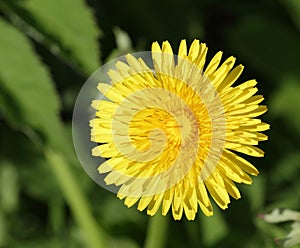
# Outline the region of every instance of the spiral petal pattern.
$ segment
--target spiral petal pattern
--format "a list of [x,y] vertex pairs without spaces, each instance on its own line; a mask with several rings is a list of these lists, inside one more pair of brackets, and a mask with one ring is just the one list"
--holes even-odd
[[190,220],[194,219],[199,207],[206,216],[213,215],[209,194],[221,209],[227,209],[231,197],[237,199],[241,197],[235,183],[251,184],[251,175],[257,175],[258,171],[254,166],[235,152],[260,157],[264,155],[263,151],[256,147],[259,141],[267,140],[267,136],[259,132],[269,129],[269,125],[256,118],[267,110],[266,106],[258,105],[264,98],[256,94],[256,80],[251,80],[237,86],[232,86],[243,71],[243,65],[234,68],[235,58],[231,56],[221,64],[222,52],[218,52],[205,68],[207,46],[195,39],[188,50],[186,41],[182,40],[179,46],[178,56],[174,55],[170,44],[166,41],[161,46],[155,41],[152,46],[152,59],[148,64],[142,59],[129,54],[125,56],[125,60],[116,62],[114,69],[107,71],[112,83],[98,83],[98,89],[104,97],[91,103],[95,111],[95,117],[90,121],[92,141],[99,144],[92,149],[92,155],[106,158],[106,161],[99,166],[98,171],[106,175],[104,180],[107,185],[114,185],[118,187],[118,197],[124,200],[128,208],[137,203],[140,212],[147,208],[147,214],[154,215],[161,206],[163,216],[171,209],[174,219],[179,220],[183,214]]

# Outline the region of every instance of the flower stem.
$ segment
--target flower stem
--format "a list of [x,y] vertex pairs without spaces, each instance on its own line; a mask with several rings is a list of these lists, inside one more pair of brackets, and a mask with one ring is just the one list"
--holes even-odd
[[165,245],[167,231],[168,225],[168,221],[167,217],[163,216],[159,213],[154,216],[150,218],[148,226],[147,234],[144,248],[163,248]]
[[76,180],[68,164],[65,160],[60,154],[56,153],[50,149],[45,149],[45,155],[58,182],[64,195],[66,200],[70,207],[74,217],[83,230],[85,235],[86,242],[88,247],[93,248],[107,248],[106,242],[103,231],[96,222],[91,214],[91,211],[82,191],[80,187],[79,188],[80,183],[76,181]]

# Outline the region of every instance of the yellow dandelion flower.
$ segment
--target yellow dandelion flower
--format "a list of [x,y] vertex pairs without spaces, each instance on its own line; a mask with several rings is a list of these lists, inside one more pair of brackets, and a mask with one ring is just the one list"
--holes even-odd
[[138,202],[138,210],[142,211],[147,208],[147,214],[154,215],[161,206],[163,216],[171,209],[174,219],[179,220],[184,212],[188,220],[194,219],[199,207],[208,216],[214,215],[209,194],[221,209],[227,209],[231,197],[237,199],[241,197],[235,183],[251,184],[251,175],[257,175],[258,171],[254,166],[235,152],[258,157],[263,157],[263,151],[256,147],[259,141],[267,140],[267,136],[259,132],[269,129],[269,125],[256,118],[268,110],[265,106],[259,105],[263,100],[263,96],[257,95],[256,80],[251,80],[236,86],[232,86],[245,68],[241,64],[234,68],[235,58],[230,57],[221,63],[222,52],[218,52],[206,67],[205,65],[207,46],[195,39],[188,50],[186,41],[182,40],[179,47],[178,56],[174,55],[170,44],[166,41],[160,46],[156,41],[152,44],[151,58],[148,62],[129,54],[125,56],[126,60],[116,62],[115,68],[107,72],[111,80],[111,84],[99,83],[98,90],[106,97],[92,102],[92,106],[96,111],[95,118],[90,121],[91,131],[91,140],[99,144],[92,149],[92,155],[106,158],[106,161],[99,166],[98,171],[105,174],[104,182],[108,185],[118,186],[118,197],[124,200],[128,208]]

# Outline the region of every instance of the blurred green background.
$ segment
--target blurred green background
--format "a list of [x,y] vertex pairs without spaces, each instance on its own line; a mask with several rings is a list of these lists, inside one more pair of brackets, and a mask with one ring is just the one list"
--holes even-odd
[[[150,247],[275,247],[274,237],[283,237],[289,232],[289,226],[268,224],[257,218],[257,214],[267,212],[276,207],[299,210],[300,180],[300,112],[300,0],[201,0],[197,1],[161,0],[130,1],[62,0],[0,0],[0,243],[0,247],[24,248],[77,247],[123,247],[127,248]],[[152,41],[169,40],[175,51],[182,37],[190,43],[195,37],[208,44],[209,50],[209,60],[219,50],[224,51],[224,57],[235,56],[246,68],[239,82],[253,78],[258,79],[260,94],[264,94],[269,110],[262,120],[271,124],[271,130],[267,132],[269,140],[261,145],[267,155],[262,159],[250,159],[260,171],[252,186],[239,185],[243,199],[231,203],[228,210],[222,211],[215,206],[215,216],[208,218],[199,212],[195,221],[174,221],[170,216],[152,218],[134,208],[129,209],[112,193],[108,192],[97,185],[85,174],[76,157],[73,146],[71,130],[72,110],[79,90],[91,73],[104,63],[127,52],[149,50]]]

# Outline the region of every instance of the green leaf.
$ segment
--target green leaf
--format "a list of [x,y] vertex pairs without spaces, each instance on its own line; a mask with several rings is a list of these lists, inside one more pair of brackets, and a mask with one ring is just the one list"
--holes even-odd
[[70,247],[68,243],[69,243],[68,240],[64,240],[63,242],[59,242],[53,238],[46,238],[42,237],[44,238],[27,239],[29,240],[16,241],[14,240],[10,245],[10,247],[17,248],[47,248],[66,247]]
[[275,208],[271,213],[263,215],[260,217],[265,221],[271,223],[276,223],[290,221],[294,221],[292,225],[291,224],[292,229],[285,238],[281,239],[276,239],[276,243],[284,247],[290,247],[295,245],[300,244],[300,212],[295,211],[288,209],[281,209]]
[[300,91],[300,87],[299,83],[300,81],[292,77],[287,77],[282,79],[279,88],[274,92],[270,98],[270,108],[271,114],[275,117],[281,117],[285,118],[288,122],[288,124],[300,133],[300,115],[294,114],[299,112],[300,98],[299,99]]
[[202,236],[202,239],[205,245],[210,247],[214,245],[227,235],[228,229],[225,221],[223,217],[220,212],[220,210],[216,208],[215,210],[214,208],[214,215],[211,217],[207,217],[203,215],[201,215]]
[[299,65],[300,50],[298,49],[300,42],[300,35],[294,30],[280,22],[276,18],[272,19],[259,16],[250,16],[252,17],[243,19],[234,26],[226,31],[226,42],[230,50],[239,55],[239,60],[243,59],[248,67],[250,66],[262,74],[267,76],[275,82],[288,76],[293,75],[300,77]]
[[4,214],[1,210],[0,208],[0,247],[5,247],[7,244],[7,225],[6,221],[7,222]]
[[118,27],[115,27],[113,30],[116,40],[116,42],[118,49],[123,50],[128,50],[132,49],[132,45],[131,40],[129,36],[126,32],[122,30]]
[[245,192],[245,197],[249,199],[249,201],[251,208],[252,212],[256,212],[258,210],[263,208],[265,202],[266,192],[266,180],[264,176],[265,175],[260,175],[257,177],[253,177],[253,182],[250,188],[249,185],[245,185],[242,187]]
[[261,235],[263,237],[264,241],[265,244],[262,246],[252,246],[255,247],[268,247],[273,248],[274,246],[274,239],[278,238],[279,237],[283,237],[287,235],[287,232],[282,228],[276,225],[272,225],[258,218],[255,219],[255,224],[257,228],[258,235],[257,236]]
[[296,152],[288,152],[290,153],[285,153],[285,154],[276,164],[272,171],[271,182],[275,182],[273,183],[276,184],[291,182],[293,180],[298,180],[298,173],[300,169],[300,154]]
[[261,216],[261,218],[267,222],[271,223],[275,223],[289,221],[300,221],[300,214],[299,212],[287,209],[280,209],[276,208],[278,209],[274,209],[271,213],[267,214]]
[[118,247],[127,248],[138,248],[140,247],[137,243],[130,239],[126,238],[113,238],[115,239],[111,239],[109,243],[111,248],[120,248]]
[[89,74],[96,70],[100,65],[99,60],[100,56],[99,51],[98,39],[100,35],[100,31],[96,24],[93,16],[90,10],[87,6],[84,0],[62,0],[58,1],[48,0],[28,0],[20,2],[20,6],[27,11],[33,19],[35,28],[45,36],[58,44],[59,48],[69,55],[71,59],[77,63],[88,74]]
[[20,174],[22,178],[22,182],[24,185],[24,189],[28,195],[29,195],[40,200],[43,200],[49,204],[50,204],[52,200],[61,197],[61,192],[58,187],[57,181],[55,179],[52,174],[49,174],[49,163],[42,157],[38,157],[33,155],[34,159],[31,164],[28,164],[19,168]]
[[299,0],[281,0],[282,4],[286,6],[287,10],[289,13],[291,17],[297,26],[300,31],[300,4]]
[[106,235],[102,229],[98,225],[98,224],[90,213],[91,213],[90,207],[81,188],[73,174],[73,173],[64,157],[60,154],[53,151],[52,149],[46,148],[45,151],[45,155],[50,167],[52,170],[63,192],[67,202],[68,202],[73,214],[77,221],[85,231],[85,241],[88,246],[92,248],[101,247],[106,247]]
[[300,223],[298,222],[294,222],[292,225],[292,229],[290,233],[286,236],[286,238],[283,242],[283,246],[286,247],[290,247],[295,245],[300,244]]
[[134,51],[132,46],[132,42],[130,36],[123,30],[118,27],[114,27],[113,31],[115,38],[117,47],[114,49],[112,51],[107,57],[106,60],[106,62],[110,62],[110,61],[115,59],[128,53],[130,53]]
[[18,30],[0,18],[0,29],[2,35],[0,41],[0,99],[2,104],[0,108],[7,119],[19,128],[32,128],[45,136],[53,146],[59,149],[64,147],[64,138],[62,126],[58,116],[59,110],[59,100],[49,73],[37,57],[28,39]]
[[101,204],[99,203],[97,207],[97,208],[101,214],[102,213],[101,219],[103,224],[107,225],[105,226],[113,227],[117,225],[130,223],[133,224],[137,225],[138,223],[143,221],[144,217],[140,212],[136,211],[136,209],[132,208],[127,208],[119,199],[114,196],[116,195],[110,195],[105,198],[105,200],[101,200]]
[[13,206],[17,204],[17,199],[8,199],[19,193],[18,190],[22,190],[22,193],[26,194],[26,195],[41,201],[47,202],[62,196],[55,179],[51,173],[49,175],[49,165],[45,159],[41,149],[33,144],[31,139],[30,139],[20,131],[16,131],[3,124],[0,127],[0,138],[1,136],[0,145],[0,155],[1,159],[0,166],[0,206],[7,201],[11,204],[6,203],[5,205]]
[[13,212],[17,207],[18,206],[19,194],[18,173],[17,169],[10,163],[5,161],[1,163],[0,172],[0,207],[4,212],[9,213]]
[[165,247],[167,230],[168,230],[168,219],[160,214],[155,214],[157,215],[153,216],[149,219],[146,237],[144,247],[147,248],[161,248]]

